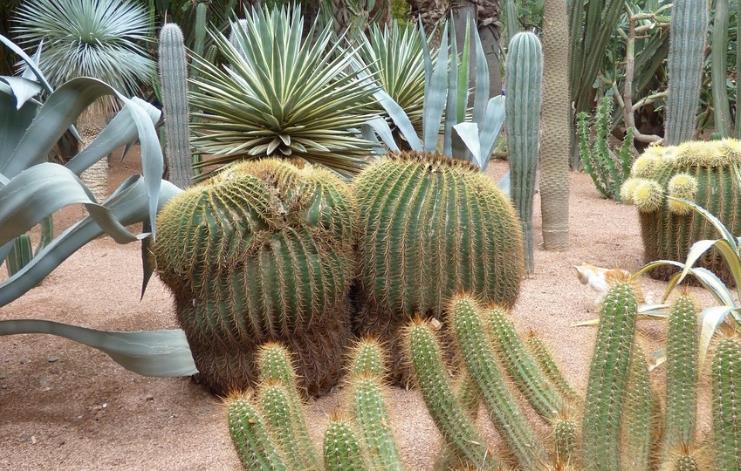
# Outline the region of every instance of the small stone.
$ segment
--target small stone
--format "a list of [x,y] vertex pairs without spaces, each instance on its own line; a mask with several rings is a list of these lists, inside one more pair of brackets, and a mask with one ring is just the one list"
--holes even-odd
[[50,363],[54,363],[58,361],[59,359],[58,357],[54,356],[49,356],[47,359],[48,362]]
[[31,444],[35,444],[37,443],[37,439],[36,439],[35,435],[32,435],[30,439]]
[[152,394],[148,394],[145,396],[145,400],[148,401],[152,401],[154,400],[154,396]]

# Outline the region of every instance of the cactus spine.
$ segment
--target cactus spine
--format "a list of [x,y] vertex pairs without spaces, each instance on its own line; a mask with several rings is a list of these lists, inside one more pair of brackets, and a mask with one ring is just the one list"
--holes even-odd
[[267,469],[280,471],[288,469],[278,449],[273,443],[268,433],[261,415],[248,398],[244,397],[237,397],[228,401],[228,419],[230,435],[244,469],[248,470],[257,469]]
[[667,354],[666,398],[666,417],[664,447],[664,454],[683,443],[690,443],[694,442],[697,403],[698,361],[698,337],[697,316],[694,302],[687,296],[682,296],[674,302],[670,315],[666,350]]
[[489,343],[477,304],[472,298],[460,297],[453,300],[449,312],[450,322],[454,340],[469,373],[476,382],[480,390],[482,399],[492,421],[509,448],[524,468],[531,469],[545,457],[544,451],[526,420],[522,412],[509,391],[497,366],[494,352]]
[[525,266],[528,273],[532,273],[534,268],[533,253],[532,212],[536,181],[536,173],[539,149],[540,115],[542,100],[543,55],[540,42],[535,34],[529,32],[517,33],[510,41],[506,67],[507,79],[506,120],[508,155],[511,174],[511,197],[521,219],[524,245]]
[[671,18],[670,41],[668,57],[668,84],[667,105],[665,121],[665,143],[675,145],[692,139],[695,131],[696,115],[699,102],[707,27],[707,3],[703,0],[682,0],[673,5]]
[[569,87],[569,34],[567,5],[559,0],[546,0],[543,4],[543,45],[544,62],[543,91],[542,143],[540,149],[540,162],[541,166],[540,187],[543,241],[545,250],[559,250],[569,246],[569,152],[572,120]]
[[359,440],[350,423],[341,419],[336,419],[331,421],[324,437],[324,461],[326,471],[360,471],[368,469],[364,458]]
[[390,341],[394,375],[399,383],[405,379],[398,342],[398,329],[416,313],[426,317],[441,317],[451,296],[458,291],[470,292],[485,301],[510,306],[516,301],[522,274],[522,249],[520,225],[509,201],[495,186],[490,179],[469,163],[436,155],[411,152],[391,156],[367,167],[353,182],[360,218],[357,245],[358,249],[360,297],[365,309],[356,318],[356,325],[360,333],[378,336],[381,341]]
[[422,396],[429,412],[448,445],[459,458],[479,467],[493,466],[496,464],[483,439],[477,431],[473,422],[464,410],[463,406],[454,394],[442,357],[442,351],[438,340],[430,324],[417,320],[408,326],[405,332],[405,340],[409,359]]
[[714,131],[724,138],[732,137],[732,122],[726,84],[728,71],[727,69],[729,11],[728,0],[715,0],[713,9],[714,13],[711,47],[711,87],[713,100],[714,122]]
[[584,411],[583,428],[584,465],[586,470],[620,469],[620,433],[622,409],[629,372],[633,347],[637,307],[636,299],[630,283],[618,283],[611,288],[602,305],[595,349],[592,359]]
[[182,188],[189,186],[193,176],[193,172],[189,134],[189,107],[187,97],[187,65],[184,41],[180,28],[175,23],[170,23],[163,26],[160,33],[159,50],[159,68],[164,110],[166,149],[170,179],[174,184]]
[[386,374],[384,353],[378,341],[370,338],[365,338],[358,342],[354,347],[350,356],[351,359],[349,369],[349,373],[351,377],[358,377],[364,375],[369,375],[381,378]]
[[543,417],[547,419],[553,419],[562,407],[562,400],[560,396],[547,381],[536,363],[525,347],[504,310],[497,308],[485,309],[483,316],[492,338],[492,344],[497,355],[510,377],[535,410]]
[[648,369],[644,354],[640,347],[636,345],[633,352],[623,409],[624,413],[621,435],[622,454],[621,459],[622,465],[631,470],[648,470],[651,455],[652,423],[652,393]]
[[11,249],[7,256],[6,263],[8,275],[12,276],[23,268],[27,264],[30,262],[33,257],[33,250],[30,238],[27,234],[22,234],[13,241],[13,244]]
[[738,393],[741,388],[741,341],[733,338],[726,338],[719,342],[712,364],[712,390],[713,400],[712,404],[713,426],[712,430],[713,436],[712,446],[714,453],[714,468],[720,470],[736,470],[741,469],[741,422],[738,417],[741,410],[741,404]]
[[553,423],[554,459],[556,463],[568,463],[572,464],[578,459],[577,455],[578,449],[577,425],[575,421],[568,417],[557,417]]
[[348,299],[349,283],[354,271],[352,239],[355,212],[352,197],[344,183],[327,171],[308,166],[298,168],[284,161],[266,159],[233,166],[205,184],[192,187],[170,200],[158,215],[159,236],[153,246],[159,276],[174,293],[179,322],[186,334],[203,382],[217,394],[249,387],[256,378],[254,354],[259,344],[268,341],[284,341],[295,354],[300,373],[310,394],[319,395],[333,387],[341,374],[343,349],[350,335]]
[[527,341],[527,345],[533,357],[548,380],[554,385],[564,398],[573,401],[580,402],[579,396],[563,375],[543,341],[532,332],[530,332]]

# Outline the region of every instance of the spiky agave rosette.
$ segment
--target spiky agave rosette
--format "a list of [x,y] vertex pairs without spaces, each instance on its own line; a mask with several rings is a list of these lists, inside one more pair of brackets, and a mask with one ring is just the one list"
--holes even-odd
[[[696,241],[706,239],[717,239],[719,235],[710,223],[681,202],[668,199],[667,195],[692,201],[712,213],[734,234],[741,233],[741,141],[727,139],[707,142],[693,141],[670,147],[651,146],[634,162],[630,179],[625,182],[621,190],[621,196],[624,202],[635,204],[639,211],[646,262],[662,259],[685,262],[690,246]],[[733,286],[733,279],[719,253],[713,249],[707,252],[697,264],[716,273],[728,286]],[[677,271],[675,267],[663,266],[650,271],[651,277],[667,280]]]
[[299,372],[310,395],[322,394],[335,384],[341,373],[343,348],[349,336],[349,316],[347,294],[354,269],[352,239],[355,215],[354,203],[346,185],[328,171],[306,165],[302,169],[284,161],[268,159],[232,166],[208,182],[185,191],[165,206],[158,219],[159,235],[153,249],[159,275],[174,294],[178,319],[188,338],[202,381],[217,394],[249,387],[256,378],[254,354],[258,345],[269,340],[281,341],[295,353]]
[[397,382],[406,382],[407,374],[401,359],[398,331],[412,316],[435,317],[441,320],[449,299],[457,292],[466,291],[472,293],[483,301],[510,307],[516,300],[523,271],[522,234],[519,221],[508,199],[490,179],[469,163],[430,153],[412,151],[391,155],[370,166],[355,179],[353,186],[360,214],[357,241],[359,270],[358,283],[360,310],[355,320],[356,329],[362,334],[378,336],[382,341],[388,341],[393,365],[392,372]]

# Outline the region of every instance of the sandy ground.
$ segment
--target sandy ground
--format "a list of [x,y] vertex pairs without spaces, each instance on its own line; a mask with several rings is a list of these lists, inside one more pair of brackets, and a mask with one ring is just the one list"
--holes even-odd
[[[166,470],[237,469],[239,464],[228,435],[223,404],[187,378],[148,378],[129,373],[100,352],[56,337],[41,335],[0,337],[0,469],[128,469]],[[583,263],[636,270],[642,263],[642,248],[635,209],[600,198],[587,175],[573,174],[570,206],[571,248],[564,253],[546,252],[541,249],[539,199],[535,201],[536,272],[524,282],[512,316],[521,334],[532,328],[550,346],[567,376],[580,391],[585,389],[595,328],[573,327],[574,322],[595,317],[594,294],[578,282],[572,266]],[[99,239],[78,251],[37,287],[20,299],[0,309],[0,319],[41,318],[108,330],[139,330],[177,326],[170,295],[155,276],[140,302],[140,262],[138,245],[119,246],[109,239]],[[439,448],[439,436],[417,393],[393,388],[389,395],[390,413],[408,469],[429,469]],[[308,404],[308,421],[318,442],[328,420],[341,404],[342,391]],[[662,340],[663,328],[658,322],[642,322],[640,330],[648,350],[654,350]],[[112,184],[136,169],[134,163],[114,164]],[[665,284],[645,279],[644,291],[657,297]],[[707,383],[701,393],[701,417],[707,418]],[[73,207],[57,220],[63,223],[83,212]],[[479,420],[490,439],[497,441],[482,413]],[[501,175],[506,165],[496,162],[491,172]],[[660,386],[663,368],[654,371],[655,380]],[[705,418],[700,428],[704,435],[709,429]]]

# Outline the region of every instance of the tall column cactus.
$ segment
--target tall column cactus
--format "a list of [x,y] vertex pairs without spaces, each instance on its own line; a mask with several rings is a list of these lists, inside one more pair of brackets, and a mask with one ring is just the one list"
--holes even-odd
[[670,44],[668,58],[668,89],[665,124],[665,142],[670,145],[676,145],[692,139],[695,130],[696,114],[699,102],[707,27],[707,2],[703,0],[678,0],[673,3],[670,36]]
[[511,197],[520,217],[523,233],[525,264],[528,273],[532,273],[534,268],[533,252],[532,213],[538,156],[540,116],[542,96],[543,53],[537,36],[529,32],[522,32],[515,35],[510,41],[506,67],[506,112],[507,138],[511,176]]
[[187,97],[187,66],[184,42],[182,33],[179,27],[173,23],[168,23],[162,27],[160,34],[159,49],[159,68],[164,110],[164,120],[166,145],[165,150],[171,181],[179,187],[184,188],[190,185],[193,173],[189,135],[189,109]]
[[715,5],[712,31],[711,64],[711,72],[714,121],[715,132],[724,138],[732,136],[732,123],[726,83],[728,72],[727,68],[729,9],[728,0],[715,0]]
[[543,39],[542,43],[544,56],[542,138],[540,150],[540,189],[543,239],[545,250],[557,250],[567,248],[569,243],[569,171],[571,124],[571,110],[569,90],[569,39],[567,4],[565,0],[545,0],[543,18]]
[[739,400],[738,393],[741,388],[741,341],[735,338],[725,338],[719,342],[712,365],[712,386],[713,402],[712,406],[713,424],[713,438],[712,445],[714,456],[714,468],[720,470],[736,470],[741,469],[741,420],[739,420],[739,410],[741,410],[741,400]]

